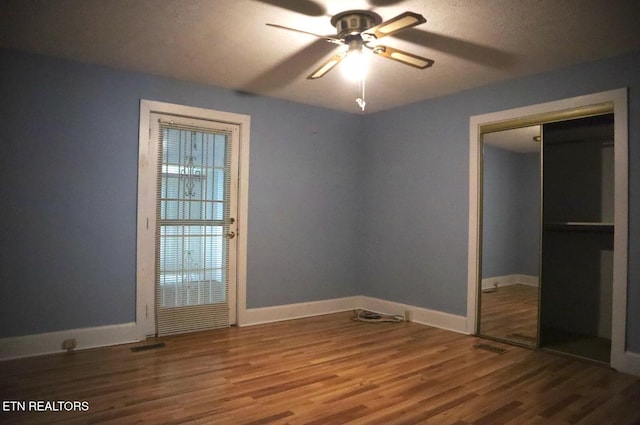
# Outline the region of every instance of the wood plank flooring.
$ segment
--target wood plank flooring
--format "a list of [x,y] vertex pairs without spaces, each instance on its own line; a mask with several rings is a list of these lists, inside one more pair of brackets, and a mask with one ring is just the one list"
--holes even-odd
[[[640,423],[640,379],[586,362],[446,331],[414,323],[392,323],[370,324],[350,320],[351,312],[243,328],[230,328],[179,336],[161,338],[148,342],[165,342],[165,348],[134,352],[126,345],[10,361],[0,362],[1,401],[87,401],[89,409],[85,412],[0,412],[1,424],[244,424],[350,424],[553,425],[628,425]],[[506,349],[505,354],[474,348],[480,342]]]
[[498,287],[498,291],[481,293],[481,313],[480,324],[481,334],[523,344],[535,346],[537,342],[538,326],[538,288],[528,285],[517,284]]
[[[481,293],[481,302],[480,333],[484,336],[531,346],[537,346],[538,322],[538,287],[519,284],[500,286],[497,291]],[[585,335],[581,335],[551,328],[542,329],[543,340],[540,344],[543,348],[600,362],[606,364],[610,362],[611,341],[608,339]]]

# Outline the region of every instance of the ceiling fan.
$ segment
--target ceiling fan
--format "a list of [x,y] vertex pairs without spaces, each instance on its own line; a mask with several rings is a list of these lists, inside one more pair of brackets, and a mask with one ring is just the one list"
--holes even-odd
[[377,55],[420,69],[428,68],[434,64],[433,60],[377,43],[379,39],[427,22],[422,15],[408,11],[386,21],[382,22],[382,18],[374,12],[365,10],[350,10],[337,14],[331,18],[331,24],[337,29],[337,36],[324,36],[305,31],[274,24],[267,23],[266,25],[273,27],[310,35],[338,45],[344,46],[341,52],[334,55],[309,75],[308,79],[317,79],[322,77],[342,61],[348,62],[357,61],[356,57],[363,57],[363,48],[367,48]]

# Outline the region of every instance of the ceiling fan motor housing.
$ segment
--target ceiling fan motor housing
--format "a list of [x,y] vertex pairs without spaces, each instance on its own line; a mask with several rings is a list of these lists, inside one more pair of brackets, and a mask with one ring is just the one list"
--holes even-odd
[[354,10],[340,13],[332,17],[331,23],[337,30],[337,36],[341,39],[345,39],[349,36],[359,34],[376,25],[382,22],[382,20],[380,16],[370,11],[362,10]]

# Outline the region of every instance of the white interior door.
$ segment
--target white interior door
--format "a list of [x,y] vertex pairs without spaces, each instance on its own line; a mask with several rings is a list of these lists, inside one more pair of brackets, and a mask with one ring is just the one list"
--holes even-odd
[[156,205],[155,230],[155,280],[154,284],[156,331],[158,335],[174,334],[227,326],[236,322],[236,229],[238,178],[238,144],[239,126],[225,123],[158,114],[150,114],[150,163],[156,163],[155,171]]

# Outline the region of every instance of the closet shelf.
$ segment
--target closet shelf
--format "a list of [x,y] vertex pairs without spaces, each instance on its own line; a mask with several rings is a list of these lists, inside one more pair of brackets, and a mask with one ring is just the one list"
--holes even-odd
[[610,222],[551,222],[546,224],[545,222],[544,229],[550,231],[586,231],[605,232],[614,233],[614,224]]
[[545,144],[546,147],[567,144],[592,143],[596,143],[601,144],[604,146],[614,146],[614,139],[610,137],[599,137],[583,138],[585,137],[577,139],[566,139],[549,142]]

